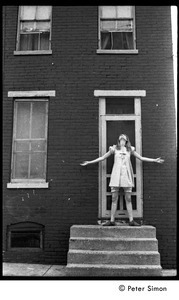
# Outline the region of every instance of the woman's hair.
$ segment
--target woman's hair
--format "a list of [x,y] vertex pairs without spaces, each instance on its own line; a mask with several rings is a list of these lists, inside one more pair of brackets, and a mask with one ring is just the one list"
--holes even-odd
[[117,142],[117,146],[116,144],[117,149],[121,150],[119,149],[121,148],[119,138],[121,135],[125,135],[127,140],[125,145],[128,152],[129,150],[131,152],[132,151],[131,144],[129,138],[126,134],[122,134],[118,137]]

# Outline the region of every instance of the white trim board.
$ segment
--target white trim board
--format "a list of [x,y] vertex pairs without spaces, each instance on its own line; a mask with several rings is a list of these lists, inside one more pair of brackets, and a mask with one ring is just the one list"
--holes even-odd
[[117,97],[115,96],[137,97],[145,97],[146,95],[146,90],[94,90],[94,96],[97,97],[104,97],[113,96]]
[[13,54],[16,55],[45,55],[52,54],[52,50],[35,50],[31,51],[27,50],[28,51],[14,51]]
[[138,54],[138,50],[136,49],[132,49],[128,50],[130,49],[124,50],[116,50],[112,49],[112,50],[101,49],[97,49],[96,53],[99,54]]
[[56,91],[54,90],[49,90],[47,91],[9,91],[8,93],[8,97],[48,97],[46,96],[51,97],[55,97],[56,95]]
[[32,183],[34,182],[24,183],[26,182],[13,183],[9,182],[11,183],[7,183],[7,188],[10,189],[17,188],[15,189],[22,188],[34,188],[32,189],[39,188],[47,188],[49,187],[49,183],[47,182],[36,182]]

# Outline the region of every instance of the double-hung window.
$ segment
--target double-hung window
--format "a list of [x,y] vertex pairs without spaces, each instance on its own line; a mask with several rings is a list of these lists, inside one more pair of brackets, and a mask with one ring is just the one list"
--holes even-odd
[[99,9],[99,50],[102,50],[102,52],[113,52],[117,50],[120,54],[120,50],[123,53],[127,52],[136,53],[136,46],[135,23],[135,6],[100,6]]
[[19,11],[18,26],[17,33],[16,54],[18,54],[17,52],[33,52],[38,53],[45,51],[47,52],[51,50],[51,32],[52,10],[52,6],[20,6]]
[[46,172],[47,150],[47,144],[48,110],[48,99],[37,99],[16,99],[14,103],[14,118],[13,131],[12,152],[11,175],[11,183],[23,183],[27,184],[32,183],[40,184],[46,183]]

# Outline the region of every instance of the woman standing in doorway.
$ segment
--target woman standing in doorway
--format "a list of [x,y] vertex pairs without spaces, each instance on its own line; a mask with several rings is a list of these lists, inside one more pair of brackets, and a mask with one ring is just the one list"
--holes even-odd
[[110,220],[103,224],[103,226],[115,226],[115,215],[117,208],[118,196],[119,188],[121,187],[124,189],[126,205],[129,218],[129,226],[141,226],[137,222],[133,220],[133,216],[131,198],[132,187],[134,187],[134,177],[133,170],[130,158],[131,154],[137,158],[142,161],[150,162],[163,163],[164,161],[163,159],[159,158],[154,159],[150,158],[143,157],[135,151],[135,147],[131,146],[129,138],[126,134],[121,134],[117,141],[117,145],[110,146],[108,152],[101,157],[91,161],[85,161],[79,165],[84,166],[102,161],[108,158],[112,154],[114,154],[114,163],[112,171],[109,185],[111,188],[112,197],[111,212],[111,216]]

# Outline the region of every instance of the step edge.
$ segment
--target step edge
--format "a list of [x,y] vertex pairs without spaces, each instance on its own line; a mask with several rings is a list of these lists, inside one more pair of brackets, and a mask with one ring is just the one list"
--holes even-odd
[[69,228],[73,229],[76,228],[80,228],[84,229],[87,228],[87,229],[91,228],[102,229],[100,228],[107,229],[113,229],[115,228],[124,230],[123,229],[129,228],[133,230],[134,229],[156,229],[156,227],[151,225],[144,225],[138,226],[134,227],[136,226],[122,225],[123,226],[117,225],[113,227],[105,227],[101,225],[73,225]]
[[104,237],[75,237],[71,236],[69,240],[71,241],[75,240],[79,241],[83,240],[81,241],[87,240],[94,241],[92,240],[96,241],[100,240],[101,242],[101,240],[108,241],[156,241],[154,242],[159,241],[155,238],[120,238]]
[[159,265],[119,265],[103,264],[76,264],[70,263],[65,266],[68,268],[73,268],[77,267],[78,268],[102,268],[119,269],[123,268],[126,269],[131,269],[129,268],[136,269],[154,269],[162,270],[162,267]]
[[68,254],[72,253],[83,254],[111,254],[122,255],[126,254],[128,255],[133,254],[146,255],[144,254],[150,255],[148,254],[153,255],[160,255],[160,254],[157,250],[155,251],[138,251],[140,250],[134,251],[136,250],[132,251],[126,251],[114,250],[116,251],[108,250],[87,250],[73,249],[69,249]]

